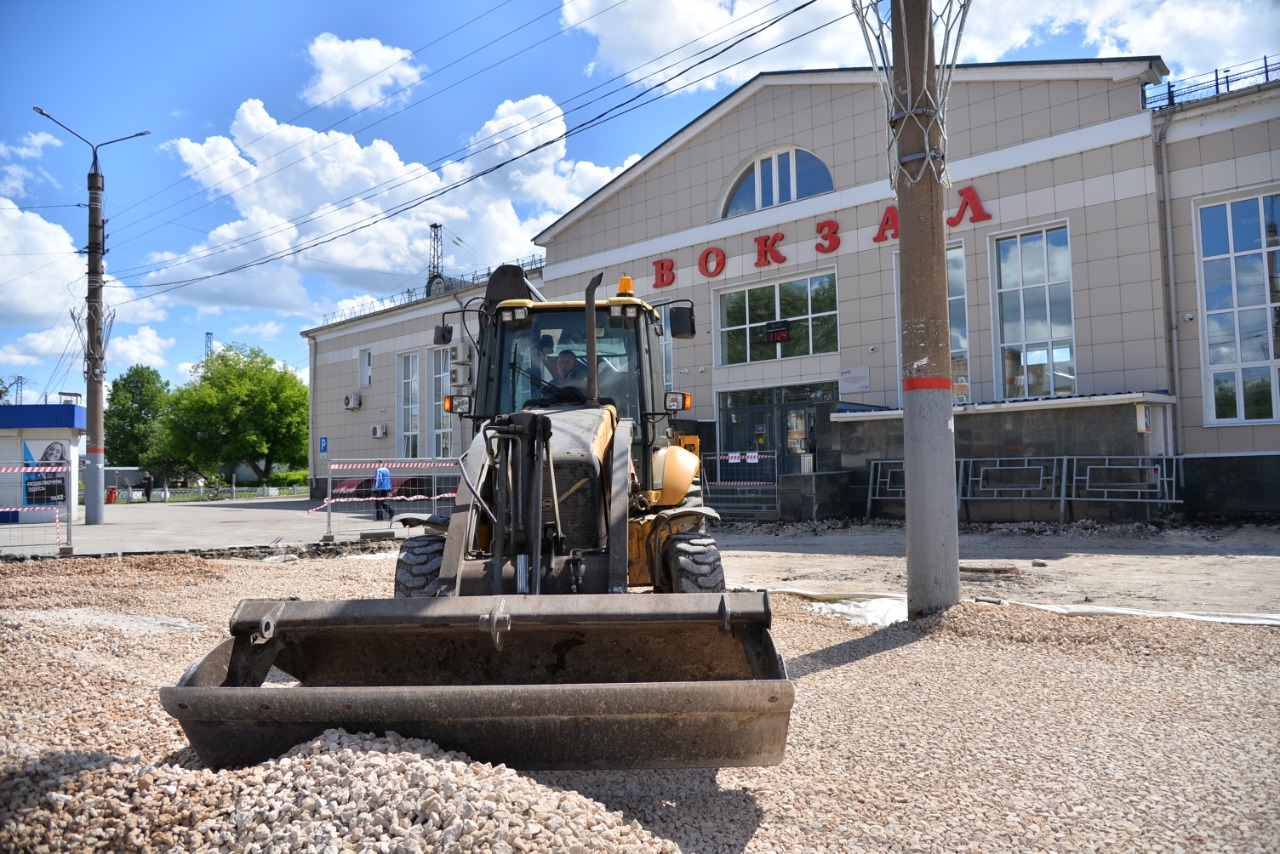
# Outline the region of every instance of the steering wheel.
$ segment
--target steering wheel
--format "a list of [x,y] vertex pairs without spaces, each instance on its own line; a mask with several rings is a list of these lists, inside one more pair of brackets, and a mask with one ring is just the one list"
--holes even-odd
[[580,404],[584,404],[586,400],[585,392],[580,388],[573,386],[567,387],[556,387],[552,389],[553,393],[553,403],[565,402]]

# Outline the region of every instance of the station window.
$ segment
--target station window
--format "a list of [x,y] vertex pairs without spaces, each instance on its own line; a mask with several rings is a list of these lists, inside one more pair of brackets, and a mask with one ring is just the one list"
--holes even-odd
[[836,298],[836,282],[834,273],[825,273],[722,293],[718,298],[721,365],[766,361],[813,354],[838,352]]
[[[953,400],[956,404],[970,402],[971,396],[967,301],[967,282],[964,247],[961,242],[947,247],[946,258],[948,307]],[[898,316],[902,317],[901,300],[900,260],[895,253],[895,281]],[[898,345],[900,355],[902,342],[899,337]],[[897,361],[900,375],[901,357]]]
[[952,375],[954,402],[959,403],[969,402],[971,398],[969,347],[966,295],[966,273],[964,248],[962,243],[948,247],[946,256],[947,266],[947,279]]
[[449,394],[451,368],[449,348],[437,348],[432,351],[432,399],[430,403],[432,443],[431,454],[434,459],[450,458],[454,455],[452,444],[453,432],[451,419],[444,409],[444,398]]
[[1067,227],[1062,225],[996,238],[995,243],[997,261],[995,306],[1000,346],[1000,369],[1004,400],[1072,395],[1077,392],[1072,295],[1071,262]]
[[372,386],[372,350],[368,348],[363,348],[358,351],[358,386],[362,388],[367,388]]
[[399,376],[400,389],[399,396],[399,457],[408,459],[417,458],[419,454],[419,357],[417,353],[406,353],[400,355]]
[[1201,346],[1207,368],[1206,420],[1211,424],[1241,423],[1278,420],[1280,405],[1280,193],[1200,206],[1198,215],[1201,273],[1200,301],[1205,320]]
[[735,179],[722,213],[723,219],[832,191],[834,186],[828,167],[815,155],[800,148],[786,148],[772,151],[755,159]]

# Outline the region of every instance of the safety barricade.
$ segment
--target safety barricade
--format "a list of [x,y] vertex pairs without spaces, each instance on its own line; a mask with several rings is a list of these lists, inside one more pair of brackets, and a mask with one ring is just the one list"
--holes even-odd
[[704,503],[715,510],[725,519],[775,519],[779,517],[779,501],[777,459],[777,453],[733,452],[702,454],[701,477]]
[[[981,502],[1006,502],[1010,519],[1030,518],[1030,503],[1056,503],[1059,522],[1072,521],[1085,503],[1092,510],[1120,504],[1141,504],[1157,512],[1166,512],[1182,502],[1178,495],[1177,458],[1160,456],[1062,456],[1058,457],[975,458],[957,459],[957,508],[967,519],[971,507]],[[874,460],[870,464],[866,517],[872,518],[875,502],[905,500],[905,473],[903,460]]]
[[0,555],[32,555],[57,554],[72,549],[72,509],[76,494],[70,467],[63,464],[12,462],[0,463]]
[[391,474],[391,493],[384,497],[375,497],[372,490],[379,460],[334,460],[329,463],[327,496],[323,504],[308,511],[313,514],[323,510],[326,515],[326,534],[359,534],[390,529],[394,515],[406,513],[449,515],[452,509],[459,479],[458,463],[455,459],[441,460],[399,459],[384,462]]

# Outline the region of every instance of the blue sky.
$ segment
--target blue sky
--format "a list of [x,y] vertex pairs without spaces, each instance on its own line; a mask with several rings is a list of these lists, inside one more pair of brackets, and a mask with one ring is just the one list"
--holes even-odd
[[[0,3],[0,271],[0,378],[23,377],[23,403],[83,389],[83,346],[71,314],[83,310],[89,146],[31,109],[37,106],[95,144],[149,129],[150,135],[101,148],[107,224],[107,303],[115,312],[107,357],[108,382],[135,364],[149,365],[177,386],[204,354],[206,332],[220,345],[237,342],[258,346],[298,370],[306,369],[307,348],[298,334],[334,311],[423,285],[429,261],[430,223],[443,223],[445,273],[462,274],[535,254],[534,235],[742,83],[761,71],[867,65],[865,49],[848,1],[826,0],[478,0],[469,4],[259,0],[206,3]],[[1074,0],[988,0],[974,4],[961,43],[961,61],[986,62],[1160,54],[1178,79],[1279,53],[1280,0]],[[695,70],[678,73],[725,41],[795,11]],[[499,170],[482,172],[541,143],[543,147]],[[616,116],[556,139],[614,108]]]

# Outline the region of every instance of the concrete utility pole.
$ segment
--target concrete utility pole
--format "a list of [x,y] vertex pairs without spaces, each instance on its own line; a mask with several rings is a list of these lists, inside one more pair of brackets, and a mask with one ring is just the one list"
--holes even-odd
[[102,213],[104,178],[99,167],[98,148],[118,142],[146,135],[151,131],[144,131],[95,145],[37,106],[34,111],[57,124],[90,146],[93,154],[91,168],[88,174],[89,212],[88,272],[87,276],[85,369],[86,401],[85,520],[86,526],[103,523],[104,489],[104,387],[105,364],[104,315],[102,292],[103,284],[103,257],[105,253],[104,219]]
[[[919,121],[899,117],[897,189],[901,236],[900,253],[902,324],[902,369],[904,397],[904,451],[909,620],[950,608],[959,602],[958,537],[946,257],[941,183],[925,159],[940,155],[941,129],[938,121]],[[909,101],[906,93],[937,92],[937,77],[930,0],[902,0],[893,4],[893,84],[901,101]]]

